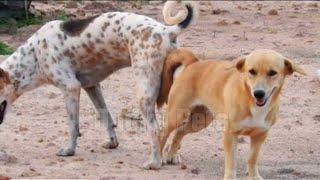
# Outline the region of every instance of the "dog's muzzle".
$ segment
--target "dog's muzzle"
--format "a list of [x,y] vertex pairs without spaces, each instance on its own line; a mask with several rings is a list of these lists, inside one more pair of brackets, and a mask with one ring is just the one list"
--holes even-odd
[[271,97],[273,93],[276,88],[277,87],[274,87],[271,92],[269,96],[266,97],[266,95],[264,91],[262,90],[258,90],[254,92],[255,102],[256,100],[256,105],[261,107],[265,105],[270,97]]
[[0,105],[0,123],[1,125],[4,119],[7,105],[7,101],[5,99]]

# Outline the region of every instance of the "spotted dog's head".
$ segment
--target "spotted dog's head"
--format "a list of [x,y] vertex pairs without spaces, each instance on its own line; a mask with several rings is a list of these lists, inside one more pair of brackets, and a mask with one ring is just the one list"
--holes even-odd
[[291,75],[294,71],[304,75],[306,74],[303,69],[302,69],[290,60],[284,57],[280,54],[272,50],[267,50],[263,49],[261,50],[256,50],[251,53],[247,56],[239,59],[236,63],[236,67],[240,72],[244,73],[246,85],[255,103],[259,107],[264,106],[272,96],[278,89],[282,87],[284,80],[287,75]]

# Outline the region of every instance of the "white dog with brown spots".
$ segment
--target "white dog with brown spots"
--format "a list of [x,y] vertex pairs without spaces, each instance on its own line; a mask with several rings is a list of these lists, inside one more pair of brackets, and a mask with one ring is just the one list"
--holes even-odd
[[165,21],[169,26],[164,25],[148,17],[126,12],[112,12],[85,19],[68,21],[64,22],[59,20],[48,22],[33,35],[9,57],[0,65],[0,121],[2,122],[8,105],[12,104],[17,98],[27,91],[34,89],[44,84],[51,84],[61,89],[65,96],[66,106],[69,119],[70,137],[68,145],[56,154],[60,156],[69,156],[74,155],[78,136],[80,136],[79,127],[79,105],[80,89],[84,88],[91,99],[108,131],[110,141],[107,146],[114,149],[119,145],[114,128],[116,127],[105,104],[99,83],[115,71],[128,66],[133,66],[138,76],[139,84],[139,103],[142,115],[148,124],[149,134],[151,135],[152,151],[149,161],[144,165],[148,169],[160,168],[161,162],[155,161],[159,157],[154,157],[159,128],[155,113],[155,103],[157,99],[161,82],[161,75],[164,61],[169,51],[177,48],[176,37],[195,20],[196,11],[194,3],[186,2],[179,2],[186,8],[171,18],[172,8],[180,3],[173,1],[169,1],[164,6],[163,13]]

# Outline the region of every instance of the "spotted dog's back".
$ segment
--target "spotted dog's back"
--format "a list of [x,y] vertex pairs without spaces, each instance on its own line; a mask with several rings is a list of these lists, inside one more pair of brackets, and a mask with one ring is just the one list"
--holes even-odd
[[[39,66],[39,71],[50,80],[55,76],[59,76],[59,74],[63,74],[63,69],[60,69],[60,65],[69,66],[73,69],[83,86],[89,86],[100,81],[113,72],[123,67],[131,66],[131,57],[137,57],[132,60],[140,59],[146,61],[154,56],[160,56],[176,46],[176,38],[180,28],[175,26],[166,26],[148,17],[131,13],[113,12],[103,14],[97,17],[91,17],[87,19],[63,22],[64,21],[51,21],[38,30],[28,41],[25,45],[33,46],[36,50],[34,53],[38,60]],[[162,65],[163,64],[159,63],[157,68],[161,71]],[[59,65],[59,69],[55,69],[55,64]],[[138,66],[140,62],[132,62]],[[21,47],[21,49],[29,49],[26,47]]]

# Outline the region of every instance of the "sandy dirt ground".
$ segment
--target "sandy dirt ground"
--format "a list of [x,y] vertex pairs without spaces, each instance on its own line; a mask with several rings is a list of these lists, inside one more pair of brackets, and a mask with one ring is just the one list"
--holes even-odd
[[[183,142],[181,152],[184,167],[177,165],[173,166],[165,165],[161,170],[149,171],[142,169],[142,164],[148,158],[149,150],[149,139],[146,132],[146,123],[141,120],[137,104],[135,78],[130,67],[117,72],[102,82],[103,92],[110,111],[118,126],[116,130],[120,141],[120,146],[114,150],[107,150],[102,147],[107,140],[106,130],[97,119],[95,110],[87,95],[82,91],[80,110],[80,126],[83,137],[79,138],[76,155],[72,157],[59,157],[55,155],[59,148],[67,143],[68,130],[65,106],[61,92],[53,86],[45,86],[25,94],[14,103],[4,122],[0,127],[0,175],[16,178],[79,178],[90,179],[94,178],[117,179],[222,179],[224,170],[224,159],[222,145],[222,123],[214,122],[206,130],[187,136]],[[300,65],[308,72],[309,76],[292,75],[287,79],[285,87],[281,95],[281,108],[278,122],[272,129],[266,142],[260,162],[260,174],[267,179],[320,179],[320,82],[315,77],[315,71],[320,68],[320,3],[310,2],[201,2],[201,13],[197,25],[190,28],[178,38],[181,46],[188,47],[201,57],[209,57],[215,59],[231,59],[259,48],[268,48],[273,49],[292,59]],[[238,173],[238,178],[245,178],[246,163],[249,141],[246,137],[240,139],[237,151]],[[4,41],[16,47],[25,41],[39,26],[31,26],[20,29],[17,35],[13,36],[5,35],[0,35],[0,41]],[[128,10],[156,18],[162,22],[162,5],[145,5],[140,9],[128,9]],[[158,122],[162,122],[163,109],[158,115]]]

